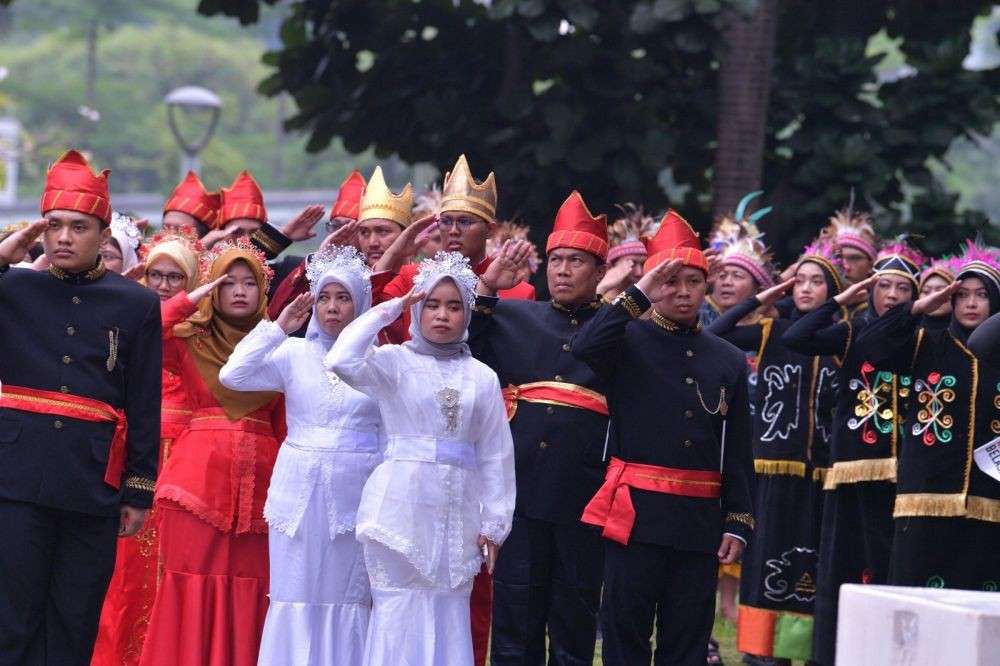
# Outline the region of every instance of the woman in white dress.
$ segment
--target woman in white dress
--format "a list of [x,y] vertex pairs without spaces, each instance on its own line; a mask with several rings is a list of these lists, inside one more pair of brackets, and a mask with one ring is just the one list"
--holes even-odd
[[[472,580],[485,560],[491,570],[498,548],[509,532],[515,501],[513,445],[496,374],[471,356],[466,342],[477,278],[459,253],[438,253],[434,260],[423,260],[410,294],[378,305],[345,328],[327,358],[327,366],[346,382],[377,400],[388,437],[385,459],[366,482],[358,512],[357,538],[363,543],[374,603],[364,663],[373,666],[461,666],[473,664],[469,602]],[[381,328],[396,320],[406,307],[411,307],[411,340],[401,345],[373,347],[372,343]]]
[[[311,290],[292,301],[275,322],[262,321],[237,346],[219,375],[222,385],[235,390],[281,392],[285,394],[288,436],[279,451],[264,509],[269,535],[270,597],[258,663],[269,666],[349,666],[361,663],[371,606],[371,596],[361,548],[353,533],[363,484],[380,460],[384,441],[376,401],[348,386],[323,366],[323,359],[344,327],[371,307],[370,271],[354,248],[338,248],[317,253],[306,270]],[[305,339],[289,337],[312,313]]]

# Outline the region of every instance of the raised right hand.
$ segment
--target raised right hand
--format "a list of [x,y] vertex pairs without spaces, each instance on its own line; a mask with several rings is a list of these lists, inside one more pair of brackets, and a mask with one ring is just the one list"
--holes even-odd
[[6,237],[0,244],[0,265],[9,265],[21,262],[30,249],[37,241],[48,225],[48,220],[40,219]]
[[402,303],[404,310],[409,308],[416,303],[424,299],[426,295],[423,291],[418,291],[416,287],[413,287],[407,294],[402,297],[403,301]]
[[429,215],[412,223],[401,232],[378,261],[373,269],[374,272],[389,271],[398,271],[406,259],[415,255],[419,248],[419,238],[422,232],[437,223],[437,215]]
[[953,294],[961,287],[961,282],[957,280],[941,290],[920,298],[913,302],[911,309],[911,314],[918,316],[934,311],[950,299]]
[[781,299],[793,285],[795,281],[794,277],[785,280],[757,294],[757,298],[763,307],[768,308],[774,305],[777,301]]
[[664,299],[660,289],[683,268],[683,264],[682,259],[666,259],[643,275],[638,282],[636,286],[645,294],[650,301],[654,303]]
[[518,275],[527,264],[530,251],[530,245],[527,241],[510,239],[505,241],[499,253],[480,277],[480,283],[491,296],[498,291],[512,288],[519,282]]
[[202,285],[189,292],[188,297],[192,302],[197,303],[210,294],[224,281],[228,278],[228,274],[221,276],[213,281]]
[[310,292],[306,292],[298,296],[294,299],[282,310],[275,323],[283,330],[286,335],[290,335],[302,327],[310,317],[314,300]]
[[867,299],[869,289],[879,277],[876,273],[867,278],[851,285],[833,298],[838,305],[850,305]]
[[333,247],[337,247],[353,245],[358,229],[359,224],[355,219],[338,228],[327,236],[322,242],[319,249],[321,251]]

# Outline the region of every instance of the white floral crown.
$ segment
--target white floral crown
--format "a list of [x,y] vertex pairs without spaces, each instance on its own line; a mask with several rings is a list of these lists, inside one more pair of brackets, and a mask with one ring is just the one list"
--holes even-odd
[[354,246],[330,246],[314,254],[308,263],[306,270],[306,276],[311,286],[315,286],[322,277],[331,270],[342,271],[360,277],[366,294],[371,292],[371,284],[370,280],[372,272],[365,262],[364,258]]
[[110,224],[113,231],[120,232],[127,239],[133,250],[137,250],[141,242],[143,234],[136,224],[133,218],[129,216],[121,214],[116,211],[112,211],[112,218]]
[[419,291],[426,291],[425,285],[432,284],[442,277],[447,276],[455,281],[470,307],[474,305],[476,287],[478,278],[472,269],[468,258],[457,252],[438,251],[433,259],[424,259],[420,264],[414,282],[414,287]]

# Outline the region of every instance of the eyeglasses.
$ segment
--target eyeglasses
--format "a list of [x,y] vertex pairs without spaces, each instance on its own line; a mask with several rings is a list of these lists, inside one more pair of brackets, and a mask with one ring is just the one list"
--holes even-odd
[[456,227],[463,233],[467,231],[480,220],[467,217],[456,218],[458,219],[438,218],[437,225],[442,232],[448,232]]
[[122,255],[116,254],[112,252],[108,251],[103,251],[99,254],[105,262],[114,261],[122,261],[123,259]]
[[327,233],[330,234],[336,231],[342,227],[344,223],[338,220],[326,220],[325,223],[325,228]]
[[146,273],[147,280],[150,285],[163,283],[164,279],[170,287],[177,287],[181,285],[187,277],[183,274],[171,272],[172,273],[164,273],[154,270]]

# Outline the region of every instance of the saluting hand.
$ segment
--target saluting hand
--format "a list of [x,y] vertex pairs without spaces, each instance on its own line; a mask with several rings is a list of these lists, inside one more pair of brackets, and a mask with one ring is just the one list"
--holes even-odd
[[145,274],[146,268],[146,262],[139,262],[134,266],[121,275],[127,279],[138,281]]
[[283,330],[286,335],[290,335],[303,326],[308,320],[311,314],[314,299],[311,293],[307,292],[298,296],[289,303],[281,312],[275,323]]
[[330,248],[354,245],[355,239],[357,235],[359,224],[355,219],[338,228],[327,236],[320,245],[320,251]]
[[913,302],[911,309],[911,314],[918,316],[934,311],[950,299],[953,294],[961,287],[961,282],[956,280],[943,289],[936,292],[920,298]]
[[315,237],[316,233],[313,229],[315,226],[324,215],[324,206],[315,204],[306,207],[294,218],[282,227],[281,232],[288,238],[293,241],[300,241]]
[[11,234],[0,242],[0,266],[6,266],[22,261],[27,253],[47,227],[48,223],[44,218],[32,223],[26,227]]
[[764,308],[769,308],[782,298],[794,284],[796,278],[792,277],[781,282],[774,286],[760,292],[756,297]]
[[518,275],[526,267],[531,248],[527,241],[510,239],[505,241],[500,251],[480,278],[477,287],[477,293],[481,295],[495,296],[497,291],[513,288],[519,281]]
[[202,285],[189,292],[188,297],[192,302],[197,303],[210,294],[224,281],[228,278],[228,275],[223,275],[215,280]]
[[869,294],[869,289],[875,282],[878,278],[878,275],[874,274],[867,278],[851,285],[846,289],[833,298],[838,305],[850,305],[867,299]]
[[662,262],[643,275],[636,285],[653,304],[665,298],[662,287],[666,285],[669,281],[678,274],[683,266],[682,259],[667,259]]
[[230,239],[240,228],[233,226],[231,227],[211,230],[200,239],[202,246],[206,251],[210,249],[219,242]]
[[426,295],[424,291],[418,291],[416,287],[413,287],[406,295],[402,297],[403,299],[402,305],[404,310],[409,308],[416,303],[424,299]]
[[400,233],[380,258],[373,269],[374,272],[389,271],[398,271],[406,259],[415,255],[419,248],[418,240],[423,232],[438,222],[437,216],[432,214],[413,222]]

